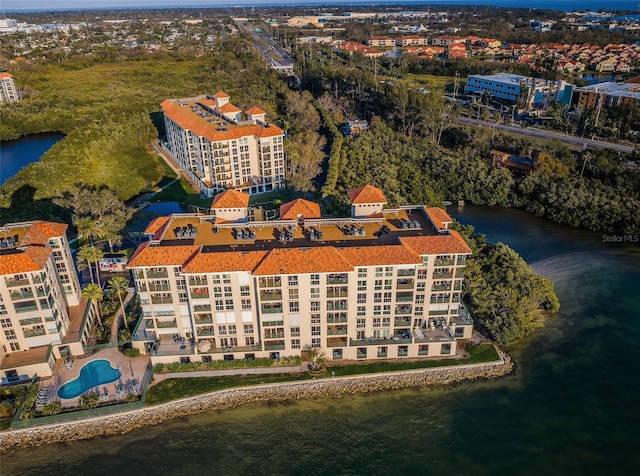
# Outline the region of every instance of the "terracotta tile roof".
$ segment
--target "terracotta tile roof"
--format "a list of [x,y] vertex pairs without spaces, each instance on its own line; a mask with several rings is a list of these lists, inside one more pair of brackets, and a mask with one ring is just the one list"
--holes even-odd
[[472,251],[457,232],[451,230],[446,234],[423,236],[403,237],[399,239],[403,245],[408,246],[420,255],[429,255],[448,254],[452,253],[459,254],[471,254]]
[[266,112],[260,108],[256,106],[254,106],[245,111],[246,114],[251,115],[255,115],[266,114]]
[[9,73],[3,72],[0,72],[0,79],[10,78],[13,76]]
[[380,189],[370,185],[366,185],[353,190],[348,192],[349,197],[352,204],[384,203],[388,203],[383,193]]
[[217,91],[213,96],[213,98],[219,99],[224,98],[229,98],[230,96],[223,91]]
[[243,208],[247,208],[248,206],[250,196],[248,194],[235,190],[229,189],[216,195],[212,203],[212,209]]
[[253,275],[307,274],[314,273],[341,272],[348,272],[353,270],[353,266],[348,262],[336,248],[327,245],[327,247],[307,248],[273,249],[269,253],[253,271]]
[[193,256],[183,268],[183,272],[189,274],[224,272],[247,271],[252,271],[266,255],[268,251],[229,251],[231,252],[209,253],[200,252]]
[[198,136],[203,137],[212,142],[225,141],[250,136],[259,137],[257,138],[280,136],[284,134],[283,130],[272,124],[267,126],[254,124],[244,125],[236,125],[227,123],[223,129],[216,124],[208,122],[205,118],[201,117],[189,108],[192,103],[185,105],[181,105],[178,101],[172,100],[166,100],[161,103],[164,115],[176,123],[183,129],[191,131]]
[[195,245],[175,246],[149,246],[149,241],[139,246],[127,266],[128,268],[139,267],[172,266],[181,266],[195,253],[201,248]]
[[159,230],[163,230],[166,226],[171,220],[171,216],[162,216],[156,218],[149,223],[144,232],[144,234],[156,234]]
[[10,275],[14,274],[38,271],[43,269],[52,252],[52,248],[40,247],[29,247],[22,251],[18,251],[0,255],[0,275]]
[[354,267],[359,266],[371,266],[401,264],[420,264],[422,261],[419,256],[413,249],[400,245],[383,245],[381,246],[349,247],[340,248],[339,251]]
[[20,246],[38,245],[45,246],[50,238],[64,236],[68,227],[66,224],[43,221],[35,221],[29,228]]
[[218,108],[218,112],[219,111],[223,113],[226,113],[241,112],[241,109],[234,105],[230,103],[227,103]]
[[431,221],[438,230],[442,230],[446,229],[445,224],[454,222],[453,221],[446,211],[440,208],[436,207],[424,207],[425,211],[427,215]]
[[320,204],[299,198],[295,200],[286,203],[280,206],[280,220],[298,220],[298,215],[302,215],[306,219],[310,219],[321,218]]

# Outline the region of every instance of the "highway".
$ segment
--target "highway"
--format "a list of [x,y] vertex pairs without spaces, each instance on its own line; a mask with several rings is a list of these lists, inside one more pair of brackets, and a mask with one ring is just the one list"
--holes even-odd
[[526,128],[470,118],[468,117],[459,117],[458,122],[465,125],[488,128],[532,138],[552,141],[557,140],[565,144],[586,149],[612,149],[620,152],[629,153],[635,150],[633,146],[602,141],[564,134],[534,127],[526,127]]

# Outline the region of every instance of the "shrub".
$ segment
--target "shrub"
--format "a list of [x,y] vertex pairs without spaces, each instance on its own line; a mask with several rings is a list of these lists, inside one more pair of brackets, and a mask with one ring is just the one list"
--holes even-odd
[[120,348],[120,351],[126,356],[132,358],[139,357],[140,353],[139,349],[130,347],[128,348]]
[[0,417],[9,417],[13,415],[14,413],[14,408],[13,404],[7,401],[3,401],[0,405]]
[[42,414],[47,416],[59,414],[62,410],[62,406],[60,401],[56,400],[53,401],[48,403],[43,407]]

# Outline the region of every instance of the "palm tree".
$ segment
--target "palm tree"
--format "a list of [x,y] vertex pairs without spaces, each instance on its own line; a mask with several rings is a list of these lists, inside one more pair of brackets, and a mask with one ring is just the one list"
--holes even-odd
[[85,261],[88,265],[90,273],[91,282],[94,283],[93,270],[93,265],[95,265],[97,281],[99,286],[101,286],[99,263],[104,257],[104,253],[99,248],[93,247],[82,247],[78,252],[77,258],[80,260]]
[[122,292],[126,292],[129,282],[127,278],[120,276],[115,276],[108,280],[108,285],[111,291],[117,293],[120,302],[122,318],[124,323],[126,323],[125,311],[123,302],[122,297]]
[[102,327],[101,314],[101,302],[104,296],[101,287],[96,284],[92,283],[85,286],[82,291],[82,296],[90,301],[98,303],[98,320],[101,328]]

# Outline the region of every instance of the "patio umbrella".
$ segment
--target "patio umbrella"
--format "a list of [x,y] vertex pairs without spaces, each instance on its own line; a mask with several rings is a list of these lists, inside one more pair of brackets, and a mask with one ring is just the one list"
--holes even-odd
[[198,350],[202,352],[207,352],[211,347],[211,342],[208,340],[202,340],[198,345]]

